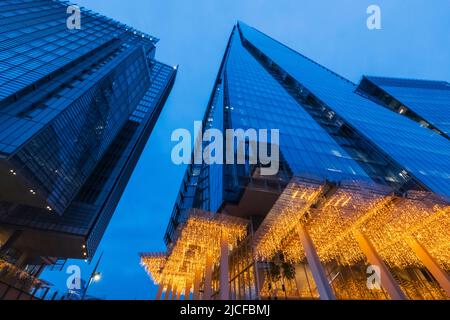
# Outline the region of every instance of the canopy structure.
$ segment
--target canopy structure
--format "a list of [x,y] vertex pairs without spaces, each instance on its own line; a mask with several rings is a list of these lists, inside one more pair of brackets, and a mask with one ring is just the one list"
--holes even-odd
[[288,261],[299,262],[305,258],[305,253],[300,242],[298,228],[303,227],[308,231],[321,262],[336,261],[343,265],[352,265],[364,259],[364,254],[355,236],[361,232],[369,239],[376,251],[388,266],[401,268],[420,265],[418,258],[411,248],[411,241],[418,241],[433,257],[444,270],[450,270],[450,206],[443,199],[429,192],[411,191],[403,197],[396,196],[383,186],[353,183],[344,183],[337,185],[294,178],[269,213],[256,233],[254,245],[257,258],[261,260],[269,260],[277,253],[281,252]]
[[225,240],[230,250],[242,239],[247,235],[247,221],[236,217],[222,214],[213,213],[193,208],[190,212],[186,221],[177,231],[176,240],[171,250],[167,254],[161,253],[145,254],[141,254],[141,263],[147,271],[156,284],[184,289],[190,286],[195,280],[197,274],[203,274],[208,263],[213,265],[219,262],[223,241]]
[[[352,288],[353,296],[357,292],[363,298],[367,289],[365,269],[367,265],[379,267],[381,286],[391,299],[406,299],[404,282],[400,285],[396,279],[400,273],[427,269],[437,281],[427,286],[427,291],[435,296],[450,295],[450,280],[448,274],[450,267],[450,204],[435,194],[424,191],[409,191],[401,196],[396,194],[388,187],[372,183],[351,181],[338,183],[294,177],[264,219],[250,240],[256,260],[270,262],[279,261],[280,253],[284,261],[297,266],[303,265],[307,273],[298,275],[305,281],[310,272],[320,299],[333,299],[346,297],[345,289]],[[220,299],[229,299],[229,252],[236,248],[248,234],[247,221],[233,216],[192,209],[183,224],[177,229],[174,242],[167,253],[141,254],[141,263],[155,282],[160,288],[159,299],[163,290],[172,293],[172,299],[185,292],[185,298],[189,297],[188,292],[193,288],[193,299],[200,299],[200,283],[204,279],[202,299],[210,299],[218,293]],[[219,288],[212,289],[213,265],[219,265]],[[418,289],[423,289],[417,279],[410,278]],[[340,283],[332,287],[333,282],[339,275]],[[263,281],[271,281],[270,276],[264,277]]]
[[166,263],[167,259],[166,253],[159,252],[161,253],[140,253],[141,260],[141,264],[149,275],[150,275],[154,282],[157,284],[161,283],[162,279],[162,272]]

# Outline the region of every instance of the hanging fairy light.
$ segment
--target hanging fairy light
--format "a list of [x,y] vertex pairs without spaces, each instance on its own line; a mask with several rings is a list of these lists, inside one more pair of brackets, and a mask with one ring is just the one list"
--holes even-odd
[[167,261],[167,257],[165,253],[146,253],[141,255],[141,264],[152,279],[156,285],[162,282],[162,271]]
[[180,229],[175,243],[171,251],[167,254],[155,254],[142,258],[141,261],[147,271],[157,284],[170,284],[174,287],[181,288],[185,288],[188,283],[192,283],[194,279],[196,271],[204,272],[205,267],[206,256],[210,256],[214,264],[218,263],[220,255],[222,235],[226,233],[228,241],[231,247],[235,247],[238,241],[244,238],[247,232],[247,221],[234,217],[221,214],[216,214],[196,209],[193,209],[190,213],[188,219]]
[[389,266],[402,268],[409,267],[422,267],[421,263],[414,253],[409,244],[412,238],[416,240],[427,249],[427,250],[444,270],[449,270],[450,262],[450,206],[436,197],[432,197],[428,192],[411,192],[407,198],[397,200],[389,211],[380,213],[373,219],[366,222],[364,226],[366,229],[365,233],[371,240],[378,253]]
[[[420,243],[436,261],[443,270],[450,270],[450,207],[448,203],[429,192],[410,191],[405,198],[392,195],[386,187],[359,183],[343,183],[337,186],[294,178],[281,195],[254,235],[253,240],[254,251],[256,258],[262,261],[269,261],[280,252],[286,261],[292,263],[305,262],[305,253],[300,241],[298,230],[300,225],[308,231],[322,264],[335,263],[343,267],[360,266],[366,264],[366,258],[354,236],[356,232],[364,234],[389,268],[424,268],[411,247],[413,241]],[[193,281],[196,271],[204,272],[206,256],[210,256],[215,265],[219,260],[222,235],[225,231],[229,236],[229,241],[231,248],[235,247],[238,241],[246,236],[246,222],[229,216],[193,210],[186,222],[177,232],[176,242],[168,254],[158,254],[142,262],[156,283],[169,284],[182,288]],[[360,287],[364,284],[354,282],[353,286]]]
[[324,205],[316,210],[307,224],[307,228],[314,243],[318,254],[322,262],[337,261],[342,265],[352,265],[364,260],[364,256],[360,248],[353,235],[353,230],[357,229],[365,220],[370,218],[376,212],[384,207],[389,202],[389,198],[383,198],[383,190],[367,192],[362,186],[357,187],[353,186],[344,186],[338,190],[326,201]]
[[[256,257],[260,260],[267,260],[274,256],[277,252],[284,250],[289,243],[289,239],[295,234],[297,229],[304,221],[309,209],[321,196],[325,187],[324,184],[304,182],[295,182],[290,183],[266,217],[262,224],[255,233],[255,242],[254,244]],[[297,249],[290,245],[290,252],[284,252],[289,259],[294,259]]]
[[304,183],[295,179],[285,190],[265,219],[255,235],[255,252],[258,259],[269,261],[277,252],[281,252],[288,261],[296,263],[304,260],[305,255],[296,231],[299,225],[303,225],[310,235],[320,259],[324,263],[334,261],[343,266],[350,266],[360,263],[366,259],[354,236],[355,231],[362,232],[369,238],[380,257],[392,268],[424,267],[409,245],[408,239],[416,239],[436,260],[444,270],[450,270],[450,208],[448,203],[428,192],[410,191],[405,199],[388,194],[388,189],[381,186],[358,184],[341,184],[336,191],[326,196],[323,195],[324,185]]

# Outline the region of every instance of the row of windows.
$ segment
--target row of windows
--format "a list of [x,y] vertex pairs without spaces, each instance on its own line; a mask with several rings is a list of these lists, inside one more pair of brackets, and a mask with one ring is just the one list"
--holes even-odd
[[294,173],[310,173],[318,176],[323,179],[336,179],[338,173],[342,176],[349,176],[356,178],[369,179],[359,166],[311,117],[246,50],[242,45],[238,36],[234,36],[227,64],[227,76],[233,128],[280,129],[280,147],[283,155]]
[[[242,25],[241,29],[244,37],[290,75],[310,91],[360,133],[382,150],[403,167],[436,192],[450,197],[450,179],[442,178],[450,174],[450,141],[436,134],[430,134],[429,130],[421,127],[416,123],[398,114],[394,113],[355,93],[356,86],[292,50],[284,46],[252,28]],[[435,176],[432,172],[440,172],[440,177]]]
[[[63,4],[57,4],[48,0],[44,2],[52,4],[47,8],[40,6],[41,12],[29,15],[16,17],[18,22],[14,23],[9,19],[3,19],[0,31],[0,67],[1,71],[0,86],[0,99],[7,97],[67,64],[88,52],[100,46],[108,41],[115,35],[125,35],[126,27],[118,24],[113,21],[84,11],[83,22],[83,28],[79,30],[68,30],[66,26],[67,15]],[[26,9],[35,10],[37,4],[28,3]],[[126,36],[130,39],[138,38],[129,31]]]
[[[4,113],[0,112],[2,132],[0,135],[0,141],[13,146],[19,146],[23,143],[40,128],[47,124],[47,123],[79,97],[86,99],[83,95],[89,87],[94,86],[97,81],[104,77],[108,69],[102,70],[98,69],[119,55],[119,51],[110,52],[104,59],[89,67],[87,60],[84,64],[90,69],[83,70],[80,65],[68,71],[60,77],[65,79],[54,78],[51,83],[39,88],[39,93],[22,97],[17,103],[10,106],[5,109]],[[60,87],[55,86],[58,82],[61,83]],[[12,133],[19,133],[15,136],[11,136]],[[38,94],[42,97],[39,101]],[[74,77],[70,80],[71,75]]]
[[[28,167],[37,179],[36,184],[41,187],[56,210],[62,212],[74,196],[111,142],[144,92],[148,83],[142,75],[145,68],[141,68],[141,73],[137,73],[137,68],[128,74],[128,80],[120,79],[116,76],[125,74],[129,65],[146,63],[142,53],[140,59],[134,54],[129,57],[115,70],[110,77],[105,79],[81,99],[77,101],[64,111],[56,120],[29,143],[16,155],[21,161],[22,165]],[[33,149],[31,157],[24,158],[22,154]],[[127,95],[131,88],[137,91],[134,95]],[[54,174],[55,170],[64,176],[64,180]],[[115,83],[114,90],[110,87],[113,82]],[[37,162],[41,165],[32,165]],[[141,53],[137,49],[135,53]],[[107,96],[111,94],[111,100]]]

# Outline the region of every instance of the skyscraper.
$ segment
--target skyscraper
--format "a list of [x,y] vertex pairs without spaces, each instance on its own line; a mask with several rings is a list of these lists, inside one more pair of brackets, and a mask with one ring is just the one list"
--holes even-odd
[[[391,100],[397,99],[417,113],[438,131],[394,108],[367,88],[366,82],[374,78],[364,78],[359,86],[244,23],[239,23],[233,29],[203,121],[203,129],[279,129],[279,172],[273,176],[260,175],[262,164],[253,165],[248,161],[244,164],[191,164],[186,173],[166,233],[167,252],[141,255],[142,263],[160,288],[159,298],[163,292],[189,295],[193,288],[193,298],[250,299],[262,298],[381,299],[440,299],[450,294],[450,284],[447,272],[450,266],[448,225],[450,221],[450,144],[445,135],[445,119],[450,107],[446,94],[447,83],[403,81],[410,94],[398,91],[391,93]],[[426,110],[427,102],[434,100],[440,109],[440,119],[435,118]],[[429,99],[425,102],[420,98],[402,99],[413,94]],[[373,80],[373,86],[395,82]],[[367,273],[376,272],[375,279],[369,283]]]
[[443,81],[428,81],[422,80],[402,79],[375,77],[368,76],[363,78],[358,87],[359,92],[392,110],[401,114],[440,134],[449,139],[450,129],[450,117],[448,113],[448,105],[450,98],[450,83]]
[[[39,0],[12,0],[0,2],[0,237],[2,266],[37,275],[45,264],[51,263],[56,258],[89,258],[93,256],[174,83],[176,69],[155,60],[157,38],[83,8],[78,8],[65,1]],[[79,27],[72,23],[79,12]]]

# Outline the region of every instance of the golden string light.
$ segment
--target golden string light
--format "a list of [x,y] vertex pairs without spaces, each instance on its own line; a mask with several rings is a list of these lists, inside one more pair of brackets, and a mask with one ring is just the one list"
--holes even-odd
[[163,282],[162,279],[162,272],[167,260],[167,255],[164,253],[144,253],[140,255],[141,257],[141,264],[152,279],[155,284],[159,284]]
[[[450,271],[450,206],[446,201],[429,192],[417,191],[410,191],[402,197],[391,194],[387,187],[351,182],[335,185],[328,183],[302,179],[295,177],[286,188],[253,236],[254,251],[256,258],[262,261],[271,261],[276,254],[282,253],[285,261],[292,263],[305,262],[305,254],[298,233],[300,225],[309,233],[320,260],[325,265],[362,270],[366,263],[366,258],[354,236],[355,232],[362,233],[371,242],[375,250],[390,269],[423,268],[423,264],[414,252],[412,243],[416,241],[433,257],[442,269]],[[184,288],[187,283],[192,283],[196,272],[204,273],[207,255],[211,257],[214,264],[218,263],[222,238],[226,233],[231,249],[247,235],[246,222],[229,216],[193,210],[184,224],[177,232],[175,244],[167,254],[155,254],[142,257],[142,263],[156,283]],[[348,296],[348,287],[358,288],[361,297],[368,297],[364,281],[360,279],[334,289],[342,299]],[[440,290],[433,287],[429,290]]]
[[195,272],[203,272],[205,268],[206,257],[209,255],[214,265],[219,261],[222,239],[226,236],[228,244],[231,248],[236,246],[237,242],[245,237],[247,233],[247,221],[242,219],[226,215],[212,213],[196,209],[192,209],[185,223],[177,230],[175,243],[168,254],[157,254],[142,256],[141,262],[149,273],[152,278],[157,284],[170,285],[179,289],[185,288],[187,284],[194,282]]
[[287,187],[256,232],[254,238],[254,244],[256,257],[260,260],[266,260],[270,259],[278,252],[287,249],[284,253],[287,259],[292,260],[297,260],[296,257],[301,257],[301,252],[294,246],[290,244],[290,239],[295,240],[296,231],[304,219],[310,207],[319,200],[326,186],[317,183],[306,181],[293,181]]
[[387,264],[391,267],[405,268],[408,267],[423,267],[421,263],[411,248],[410,242],[414,239],[418,241],[437,261],[444,270],[449,270],[450,256],[449,257],[450,245],[450,207],[442,200],[428,193],[416,191],[409,194],[407,198],[396,199],[390,210],[386,212],[381,212],[372,219],[367,221],[364,225],[366,235],[370,238],[376,250]]
[[37,278],[33,275],[19,268],[15,265],[5,260],[1,259],[0,260],[0,273],[5,272],[10,273],[15,277],[19,278],[19,279],[28,281],[34,285],[42,284],[42,280],[41,280]]
[[[353,230],[358,229],[366,220],[370,220],[374,213],[384,209],[391,199],[384,196],[385,191],[383,188],[377,189],[371,188],[370,190],[367,186],[343,185],[332,195],[331,195],[324,205],[314,210],[312,217],[307,223],[307,228],[313,241],[320,259],[324,262],[335,261],[342,265],[353,265],[364,260],[364,256],[360,248],[353,235]],[[349,199],[344,201],[339,199]]]
[[257,258],[261,260],[269,260],[277,253],[281,252],[287,261],[296,263],[304,260],[305,255],[296,231],[299,225],[304,225],[309,233],[321,261],[325,263],[335,261],[344,266],[350,266],[365,261],[365,257],[354,237],[354,231],[362,232],[369,238],[378,253],[390,268],[424,267],[409,245],[410,236],[417,240],[437,261],[444,270],[450,270],[450,208],[446,202],[428,192],[410,191],[406,197],[402,198],[388,194],[389,190],[385,187],[365,184],[344,184],[337,186],[335,192],[326,192],[323,184],[308,183],[295,179],[286,189],[265,219],[255,236],[255,250]]

